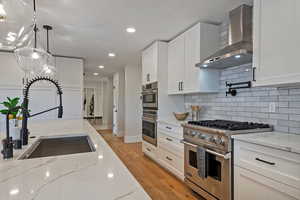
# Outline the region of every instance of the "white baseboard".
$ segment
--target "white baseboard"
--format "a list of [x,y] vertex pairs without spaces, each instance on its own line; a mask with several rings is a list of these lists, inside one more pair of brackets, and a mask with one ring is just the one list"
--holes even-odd
[[125,132],[121,130],[118,130],[117,134],[115,135],[118,137],[122,137],[126,134],[124,134]]
[[112,124],[103,124],[95,126],[96,129],[99,130],[111,130],[112,128]]
[[135,143],[143,141],[142,140],[142,136],[141,135],[138,135],[134,136],[125,136],[124,138],[124,142],[127,143]]

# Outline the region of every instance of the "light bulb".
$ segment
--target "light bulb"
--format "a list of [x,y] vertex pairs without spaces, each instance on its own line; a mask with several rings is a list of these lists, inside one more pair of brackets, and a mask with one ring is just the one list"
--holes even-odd
[[52,70],[46,65],[45,64],[43,69],[46,74],[51,74]]
[[4,8],[3,4],[0,3],[0,22],[4,22],[6,20],[7,16],[6,12]]
[[32,58],[35,59],[39,59],[40,56],[39,55],[37,52],[33,52],[32,54]]

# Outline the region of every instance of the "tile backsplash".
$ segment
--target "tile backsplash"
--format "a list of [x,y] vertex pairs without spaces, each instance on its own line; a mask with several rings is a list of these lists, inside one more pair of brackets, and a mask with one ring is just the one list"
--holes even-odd
[[[228,68],[221,71],[220,82],[220,89],[219,93],[209,94],[195,94],[185,95],[185,106],[187,111],[190,111],[190,105],[198,105],[203,107],[200,113],[201,119],[221,119],[242,121],[246,121],[267,123],[273,125],[275,130],[282,132],[300,134],[300,88],[274,88],[264,87],[250,88],[237,90],[237,96],[233,97],[230,95],[226,97],[225,93],[226,89],[225,82],[235,82],[248,81],[252,79],[252,64],[248,64],[240,66]],[[269,108],[275,105],[275,111]]]

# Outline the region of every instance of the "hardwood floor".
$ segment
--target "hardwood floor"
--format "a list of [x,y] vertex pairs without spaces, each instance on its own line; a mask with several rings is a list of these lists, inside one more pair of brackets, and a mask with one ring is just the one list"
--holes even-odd
[[143,187],[153,200],[203,200],[203,199],[190,190],[184,183],[172,175],[164,169],[150,159],[143,155],[142,150],[142,144],[140,143],[126,144],[123,142],[123,138],[120,138],[113,136],[110,130],[102,130],[97,132],[99,132],[114,151],[124,163],[133,175]]

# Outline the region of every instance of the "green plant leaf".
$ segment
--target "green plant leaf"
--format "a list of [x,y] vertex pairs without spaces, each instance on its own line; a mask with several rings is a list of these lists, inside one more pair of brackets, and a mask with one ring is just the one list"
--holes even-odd
[[8,110],[0,110],[0,113],[5,115],[8,114]]
[[1,103],[7,108],[10,108],[11,104],[10,103],[5,101],[6,102]]

